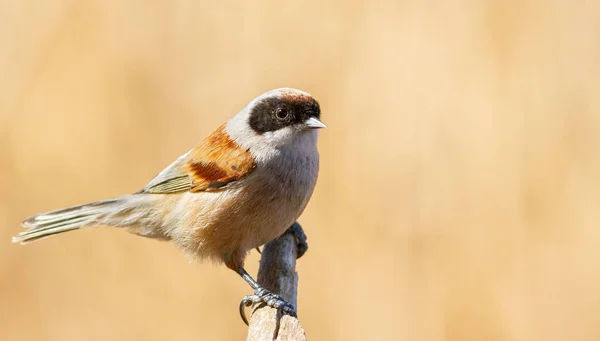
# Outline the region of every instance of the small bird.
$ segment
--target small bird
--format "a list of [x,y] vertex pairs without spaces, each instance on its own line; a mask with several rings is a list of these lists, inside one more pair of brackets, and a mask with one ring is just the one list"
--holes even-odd
[[195,259],[217,261],[240,275],[254,289],[254,294],[245,297],[241,304],[247,305],[262,302],[292,316],[296,315],[294,307],[278,296],[261,287],[244,269],[244,260],[248,252],[282,235],[300,216],[312,195],[317,179],[319,164],[317,145],[318,129],[327,127],[320,120],[320,105],[309,93],[291,88],[280,88],[266,92],[253,100],[237,114],[207,137],[197,146],[177,159],[154,178],[141,190],[133,194],[70,207],[35,215],[26,219],[22,224],[27,230],[14,237],[12,242],[24,244],[72,230],[102,226],[117,227],[141,236],[171,241]]

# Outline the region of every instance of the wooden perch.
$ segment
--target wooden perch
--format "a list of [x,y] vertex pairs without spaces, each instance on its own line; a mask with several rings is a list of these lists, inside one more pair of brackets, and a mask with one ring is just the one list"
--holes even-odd
[[[289,230],[278,238],[266,244],[263,249],[258,275],[258,281],[265,289],[278,294],[297,309],[297,296],[298,276],[295,270],[296,259],[303,254],[306,248],[299,245],[298,237]],[[253,312],[250,320],[247,341],[268,340],[291,340],[306,341],[306,336],[304,330],[296,317],[280,314],[276,309],[266,306],[258,305],[252,308]],[[301,231],[300,225],[296,223],[297,227]]]

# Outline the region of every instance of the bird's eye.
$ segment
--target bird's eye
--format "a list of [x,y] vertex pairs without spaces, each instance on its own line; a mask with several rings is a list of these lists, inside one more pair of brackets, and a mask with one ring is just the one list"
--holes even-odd
[[275,116],[280,120],[284,120],[288,118],[289,114],[288,110],[287,110],[284,108],[277,108],[275,112]]

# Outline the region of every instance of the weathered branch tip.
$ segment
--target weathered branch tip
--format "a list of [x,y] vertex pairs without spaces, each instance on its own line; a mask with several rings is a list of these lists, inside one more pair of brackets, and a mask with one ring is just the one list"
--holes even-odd
[[[278,294],[298,310],[297,301],[298,275],[295,270],[296,260],[307,250],[306,237],[299,224],[295,223],[288,231],[278,238],[266,244],[263,249],[258,276],[258,281],[265,289]],[[247,341],[278,340],[306,341],[306,336],[298,318],[287,315],[282,316],[276,309],[262,305],[252,307],[252,315],[250,319]]]

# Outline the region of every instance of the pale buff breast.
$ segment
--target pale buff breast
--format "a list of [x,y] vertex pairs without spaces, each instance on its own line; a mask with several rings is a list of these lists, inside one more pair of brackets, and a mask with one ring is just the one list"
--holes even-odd
[[316,148],[305,150],[283,151],[279,157],[259,166],[260,168],[243,180],[226,190],[218,192],[186,193],[176,204],[171,214],[174,218],[170,234],[173,240],[186,251],[196,257],[228,262],[233,258],[243,258],[248,251],[281,235],[302,213],[311,196],[316,182],[318,170],[318,154]]

